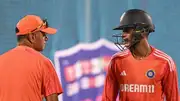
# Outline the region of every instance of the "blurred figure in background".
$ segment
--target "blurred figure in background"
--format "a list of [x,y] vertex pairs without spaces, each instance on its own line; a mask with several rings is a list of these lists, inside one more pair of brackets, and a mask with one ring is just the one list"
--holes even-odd
[[[177,75],[176,66],[173,60],[170,56],[163,52],[148,44],[148,35],[152,32],[154,32],[155,28],[152,22],[150,15],[146,12],[142,10],[136,9],[130,9],[123,14],[120,19],[120,26],[113,30],[122,30],[122,35],[118,35],[122,37],[123,41],[122,43],[116,43],[120,46],[123,51],[118,53],[113,56],[111,61],[109,65],[108,71],[105,82],[103,94],[102,101],[115,101],[118,94],[119,94],[119,100],[122,101],[164,101],[166,98],[166,101],[178,101],[178,79]],[[121,45],[125,46],[127,48],[122,47]]]
[[54,69],[54,67],[51,61],[46,57],[40,53],[45,47],[46,42],[49,38],[45,35],[48,34],[54,34],[56,33],[56,29],[49,27],[47,22],[46,20],[42,20],[39,16],[33,15],[28,15],[24,17],[17,23],[16,29],[16,33],[18,42],[17,46],[13,49],[12,49],[0,56],[0,101],[42,101],[43,97],[45,97],[46,101],[58,101],[58,95],[62,93],[62,88],[57,75]]

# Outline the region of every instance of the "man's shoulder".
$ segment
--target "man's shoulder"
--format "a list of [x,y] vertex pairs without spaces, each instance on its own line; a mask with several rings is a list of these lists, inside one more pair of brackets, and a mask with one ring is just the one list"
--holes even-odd
[[0,55],[0,58],[4,58],[9,57],[9,55],[13,53],[16,48],[17,47],[13,48],[7,51]]
[[158,49],[155,49],[153,53],[153,54],[157,59],[166,64],[170,67],[169,68],[170,71],[174,71],[176,67],[176,65],[174,61],[171,57],[172,56],[170,56],[164,52]]
[[118,52],[112,56],[112,59],[118,58],[121,59],[128,57],[130,55],[130,51],[128,49],[123,51]]
[[48,58],[46,56],[39,52],[40,53],[35,54],[38,58],[44,60],[48,60]]
[[28,57],[28,59],[35,60],[35,61],[38,60],[47,60],[48,58],[40,52],[37,51],[32,48],[25,46],[19,46],[15,48],[14,48],[13,52],[14,50],[14,54],[17,54],[23,56],[23,58],[26,57]]
[[154,49],[153,55],[157,58],[164,61],[169,62],[173,62],[173,61],[172,57],[165,52],[159,49],[155,48]]
[[51,60],[40,52],[39,52],[36,51],[31,54],[34,55],[34,59],[35,58],[42,61],[47,61]]
[[45,60],[48,58],[40,52],[33,49],[34,48],[26,47],[19,47],[22,49],[20,49],[23,54],[21,55],[25,54],[23,55],[26,55],[33,58],[34,59],[40,59]]

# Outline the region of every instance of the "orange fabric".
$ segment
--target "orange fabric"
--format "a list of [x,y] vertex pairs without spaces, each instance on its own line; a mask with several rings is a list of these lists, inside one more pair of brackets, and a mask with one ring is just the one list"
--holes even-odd
[[44,32],[48,34],[54,34],[58,31],[54,28],[48,27],[46,29],[45,24],[47,23],[43,23],[42,19],[38,16],[34,15],[27,15],[21,19],[17,24],[16,27],[18,28],[19,32],[15,34],[17,35],[21,35],[28,34],[34,30],[38,31],[39,30]]
[[136,60],[128,50],[124,52],[116,54],[112,59],[109,65],[107,76],[105,82],[102,99],[102,101],[116,101],[116,98],[119,93],[119,101],[164,101],[165,97],[167,101],[179,101],[178,98],[178,78],[176,70],[176,66],[174,62],[171,58],[171,57],[160,51],[152,47],[153,51],[148,57],[147,57],[141,60]]
[[40,53],[31,48],[24,46],[17,46],[17,47],[11,50],[0,56],[0,101],[42,101],[42,97],[50,95],[55,93],[60,94],[62,93],[62,88],[60,84],[59,80],[52,64],[51,61]]

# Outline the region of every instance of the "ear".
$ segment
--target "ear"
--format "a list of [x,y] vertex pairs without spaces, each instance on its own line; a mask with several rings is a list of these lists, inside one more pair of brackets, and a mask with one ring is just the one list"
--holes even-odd
[[32,43],[34,43],[36,38],[35,34],[33,33],[28,34],[28,38],[27,36],[29,42]]

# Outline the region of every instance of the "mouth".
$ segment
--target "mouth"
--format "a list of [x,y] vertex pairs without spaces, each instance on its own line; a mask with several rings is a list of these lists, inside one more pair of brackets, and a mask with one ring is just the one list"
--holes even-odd
[[125,38],[125,40],[124,38],[122,42],[123,44],[126,48],[129,48],[131,44],[129,39],[128,38]]

